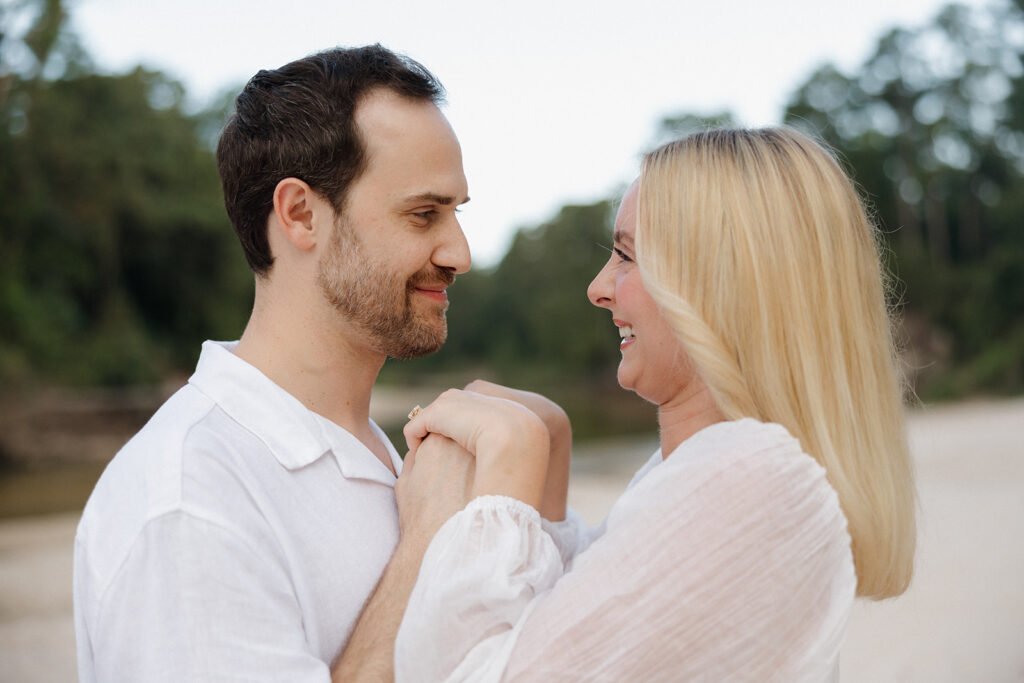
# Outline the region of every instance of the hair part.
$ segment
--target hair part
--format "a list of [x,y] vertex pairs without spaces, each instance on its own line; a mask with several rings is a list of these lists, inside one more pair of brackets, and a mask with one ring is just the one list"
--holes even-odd
[[877,234],[850,180],[826,147],[790,128],[711,130],[668,143],[644,157],[638,206],[637,252],[644,283],[673,328],[726,419],[752,418],[784,425],[825,469],[847,518],[858,579],[858,595],[879,599],[904,593],[912,574],[916,534],[913,473],[904,431],[902,397]]
[[273,194],[278,183],[285,178],[297,177],[326,199],[340,216],[348,187],[365,171],[365,146],[355,121],[356,109],[366,95],[380,87],[407,98],[440,104],[445,96],[442,84],[422,64],[377,45],[353,48],[337,48],[320,52],[273,70],[262,70],[252,77],[235,100],[235,109],[224,129],[216,151],[227,213],[242,245],[249,266],[257,276],[266,277],[273,263],[267,232],[267,220],[273,208]]

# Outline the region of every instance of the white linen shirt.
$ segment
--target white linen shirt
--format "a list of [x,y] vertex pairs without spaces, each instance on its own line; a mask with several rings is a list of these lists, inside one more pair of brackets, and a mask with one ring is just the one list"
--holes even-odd
[[746,419],[712,425],[685,441],[663,462],[659,451],[639,472],[600,528],[588,531],[575,515],[559,525],[542,522],[535,508],[501,495],[478,497],[440,529],[428,549],[396,641],[397,682],[595,681],[728,681],[814,683],[837,680],[839,653],[857,586],[846,520],[823,470],[781,426]]
[[[330,681],[330,663],[346,643],[361,610],[392,555],[399,533],[393,473],[351,433],[309,410],[262,373],[232,353],[233,343],[205,342],[195,374],[118,453],[102,475],[84,511],[75,539],[74,600],[80,683],[99,681]],[[370,422],[400,473],[402,462],[385,435]]]

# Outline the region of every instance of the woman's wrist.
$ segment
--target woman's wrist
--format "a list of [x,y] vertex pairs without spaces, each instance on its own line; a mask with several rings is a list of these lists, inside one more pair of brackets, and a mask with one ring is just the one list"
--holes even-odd
[[550,439],[547,429],[537,416],[525,409],[519,419],[506,421],[507,428],[502,430],[485,430],[477,444],[477,466],[472,493],[473,497],[485,495],[503,495],[520,500],[539,510],[542,504],[550,452]]
[[556,523],[565,519],[567,508],[567,493],[571,460],[572,439],[571,424],[564,410],[556,405],[543,418],[549,432],[549,460],[546,472],[545,484],[540,512],[542,517]]

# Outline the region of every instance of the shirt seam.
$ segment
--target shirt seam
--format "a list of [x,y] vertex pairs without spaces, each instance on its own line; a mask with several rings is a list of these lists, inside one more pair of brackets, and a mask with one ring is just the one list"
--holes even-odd
[[239,540],[253,554],[258,555],[257,549],[249,541],[247,536],[234,526],[207,515],[204,511],[180,500],[176,505],[156,512],[147,518],[135,534],[119,562],[116,569],[111,574],[110,578],[96,594],[97,618],[102,611],[103,602],[112,586],[119,580],[130,557],[139,544],[139,539],[150,526],[159,521],[176,514],[180,514],[193,520],[214,526],[228,533]]

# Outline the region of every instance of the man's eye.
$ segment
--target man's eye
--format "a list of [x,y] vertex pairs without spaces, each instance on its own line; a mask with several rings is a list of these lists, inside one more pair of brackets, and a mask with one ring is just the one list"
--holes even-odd
[[435,210],[431,209],[426,211],[418,212],[413,212],[412,216],[413,215],[425,220],[430,220],[439,213]]

